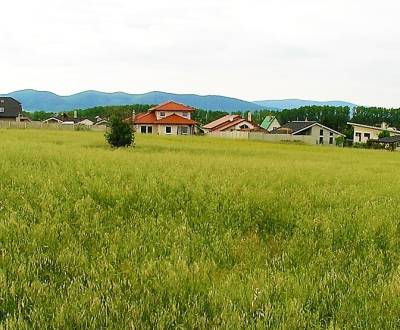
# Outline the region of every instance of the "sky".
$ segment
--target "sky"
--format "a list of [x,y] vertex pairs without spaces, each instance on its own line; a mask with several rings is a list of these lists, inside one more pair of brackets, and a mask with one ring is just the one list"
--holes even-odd
[[3,78],[0,82],[0,94],[28,88],[51,91],[63,95],[67,95],[85,90],[118,91],[141,93],[155,90],[178,93],[215,94],[250,100],[297,98],[320,100],[343,100],[365,105],[400,107],[400,25],[398,21],[400,0],[228,0],[149,0],[145,1],[113,0],[13,0],[3,2],[0,22],[0,35],[3,44],[0,51],[0,68]]

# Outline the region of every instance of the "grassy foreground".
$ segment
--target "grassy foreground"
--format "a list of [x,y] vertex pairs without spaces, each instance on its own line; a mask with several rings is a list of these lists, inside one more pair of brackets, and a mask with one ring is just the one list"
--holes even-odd
[[208,328],[212,327],[235,328],[395,328],[400,326],[400,206],[400,153],[301,146],[204,138],[138,137],[136,149],[112,151],[106,147],[102,133],[28,130],[0,130],[0,326],[12,328]]

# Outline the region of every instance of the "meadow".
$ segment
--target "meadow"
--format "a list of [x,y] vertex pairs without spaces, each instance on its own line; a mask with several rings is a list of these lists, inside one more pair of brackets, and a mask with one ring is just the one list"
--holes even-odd
[[2,129],[0,135],[0,328],[90,328],[139,328],[261,328],[295,329],[300,328],[400,328],[400,153],[216,139],[203,137],[173,137],[137,136],[135,149],[110,150],[101,132],[87,132]]

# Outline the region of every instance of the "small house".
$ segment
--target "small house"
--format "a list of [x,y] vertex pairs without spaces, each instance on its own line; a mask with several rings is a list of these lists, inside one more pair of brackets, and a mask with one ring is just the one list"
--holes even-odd
[[269,132],[272,132],[273,130],[278,128],[282,126],[280,124],[279,122],[275,116],[267,115],[264,120],[260,126],[264,129]]
[[343,134],[319,123],[314,121],[293,121],[282,125],[279,129],[275,129],[270,133],[275,134],[285,134],[295,136],[308,136],[312,137],[316,144],[321,144],[335,145],[335,139],[340,136],[344,136]]
[[202,127],[203,131],[210,134],[222,132],[243,131],[251,131],[260,130],[260,127],[251,121],[251,113],[249,113],[247,120],[243,118],[239,115],[226,115],[214,121],[207,124]]
[[400,131],[393,127],[389,127],[388,123],[383,123],[377,126],[373,126],[348,122],[347,124],[353,127],[354,131],[353,136],[353,143],[365,143],[369,140],[376,140],[379,138],[379,134],[384,131],[388,131],[391,137],[392,136],[400,135]]

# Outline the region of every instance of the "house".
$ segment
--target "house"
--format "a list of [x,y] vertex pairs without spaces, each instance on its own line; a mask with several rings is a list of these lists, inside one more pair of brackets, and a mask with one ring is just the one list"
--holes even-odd
[[56,116],[52,117],[49,118],[43,121],[43,123],[48,124],[70,125],[78,125],[91,126],[95,124],[95,121],[88,118],[78,118],[77,113],[77,111],[74,112],[74,117],[70,117],[65,113],[61,113]]
[[353,127],[354,131],[353,140],[354,143],[366,143],[369,139],[376,140],[379,138],[379,134],[384,131],[388,131],[391,136],[400,135],[400,131],[397,131],[397,128],[389,127],[387,123],[383,123],[378,126],[373,126],[348,122],[347,124]]
[[30,121],[30,119],[24,116],[23,117],[22,106],[20,102],[11,97],[0,97],[0,121],[15,121],[17,122]]
[[205,133],[213,134],[214,133],[234,131],[249,131],[260,130],[260,127],[251,121],[251,113],[249,113],[247,120],[243,118],[239,115],[226,115],[218,119],[203,126],[202,128]]
[[273,130],[278,128],[282,126],[280,124],[279,122],[275,116],[267,115],[264,120],[260,126],[269,132],[273,131]]
[[96,126],[104,126],[108,124],[108,119],[100,117],[101,116],[96,116],[95,119],[95,121],[93,125]]
[[321,124],[317,122],[313,121],[294,121],[286,123],[279,128],[275,129],[270,133],[275,134],[286,134],[294,136],[308,136],[312,137],[316,144],[327,144],[331,145],[335,144],[335,139],[340,136],[344,136],[343,134]]
[[144,134],[178,135],[191,135],[195,133],[195,126],[197,122],[191,119],[192,115],[195,110],[194,108],[172,101],[168,101],[152,108],[148,112],[135,115],[132,118],[134,126],[137,132]]

